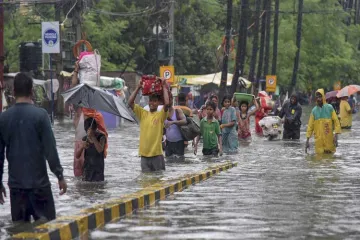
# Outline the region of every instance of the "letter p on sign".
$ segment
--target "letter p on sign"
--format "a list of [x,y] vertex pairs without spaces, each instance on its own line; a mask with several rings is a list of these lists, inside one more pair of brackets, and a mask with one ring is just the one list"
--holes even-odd
[[168,83],[174,83],[174,77],[175,73],[174,70],[174,66],[161,66],[160,69],[160,76],[167,80]]

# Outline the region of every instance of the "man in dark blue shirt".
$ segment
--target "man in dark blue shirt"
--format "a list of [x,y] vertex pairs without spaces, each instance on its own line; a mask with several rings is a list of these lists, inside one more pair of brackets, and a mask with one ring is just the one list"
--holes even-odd
[[15,76],[14,83],[14,93],[16,100],[16,104],[0,115],[0,204],[4,204],[4,198],[6,194],[2,180],[5,156],[5,150],[8,163],[8,167],[9,175],[8,184],[10,191],[11,212],[13,221],[30,221],[32,216],[35,220],[44,219],[49,221],[56,218],[55,207],[46,165],[46,159],[52,172],[57,176],[61,195],[66,192],[67,186],[63,176],[63,169],[60,163],[55,141],[48,115],[46,111],[33,105],[31,98],[32,94],[33,82],[32,78],[23,73],[20,73]]

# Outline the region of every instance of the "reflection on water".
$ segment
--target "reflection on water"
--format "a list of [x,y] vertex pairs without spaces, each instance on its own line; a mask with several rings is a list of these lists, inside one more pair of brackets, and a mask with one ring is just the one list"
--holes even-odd
[[[92,232],[89,238],[96,239],[269,239],[360,239],[359,224],[360,208],[358,199],[360,195],[360,165],[359,158],[360,122],[355,118],[353,129],[340,135],[338,151],[333,155],[314,155],[313,144],[311,154],[305,154],[305,132],[308,115],[302,118],[303,123],[300,141],[268,141],[253,135],[253,142],[240,144],[239,154],[215,158],[202,157],[202,155],[194,156],[190,145],[184,160],[175,158],[167,160],[166,171],[162,172],[142,174],[140,170],[140,160],[137,156],[138,136],[138,126],[129,124],[119,129],[110,131],[108,157],[105,161],[105,183],[84,183],[73,176],[73,148],[74,132],[69,121],[59,122],[55,125],[56,138],[68,185],[68,193],[60,197],[56,178],[51,175],[51,180],[58,216],[72,214],[83,209],[140,189],[161,181],[175,178],[193,172],[198,172],[213,164],[226,160],[233,160],[239,162],[237,167],[174,195],[159,203],[157,207],[139,211],[137,215],[106,225],[103,229]],[[6,204],[0,207],[0,240],[7,237],[6,229],[11,228],[9,198]],[[304,109],[307,114],[310,109]]]
[[[253,136],[253,142],[246,146],[241,145],[240,153],[232,159],[238,161],[238,167],[222,173],[158,203],[156,207],[140,211],[135,215],[107,225],[102,229],[96,230],[89,235],[91,239],[281,239],[360,239],[360,204],[359,200],[360,194],[360,167],[358,143],[360,139],[360,122],[356,119],[353,125],[353,130],[344,132],[339,139],[339,147],[336,153],[320,155],[310,154],[305,154],[305,126],[302,127],[301,141],[267,141]],[[303,124],[308,122],[304,116]]]
[[[141,174],[140,161],[138,154],[138,138],[139,126],[133,124],[127,123],[122,127],[118,129],[109,131],[109,144],[108,155],[105,161],[105,183],[88,183],[82,182],[80,178],[73,177],[74,132],[71,121],[67,120],[56,122],[54,130],[60,157],[64,170],[64,175],[68,183],[68,191],[65,195],[59,196],[59,191],[56,177],[50,173],[50,179],[52,186],[58,216],[73,214],[83,209],[94,205],[103,203],[109,199],[118,198],[125,194],[132,193],[157,182],[161,180],[166,180],[176,178],[182,175],[202,170],[213,163],[193,155],[191,146],[184,159],[172,159],[167,162],[165,172]],[[7,238],[8,236],[5,229],[13,227],[11,220],[9,198],[7,198],[5,205],[0,205],[0,240]],[[7,181],[7,163],[5,163],[4,180]],[[224,159],[218,159],[217,161],[224,161]]]

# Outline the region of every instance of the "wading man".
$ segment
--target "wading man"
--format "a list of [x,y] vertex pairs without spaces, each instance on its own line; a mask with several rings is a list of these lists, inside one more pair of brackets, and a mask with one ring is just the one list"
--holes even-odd
[[51,171],[55,174],[59,181],[60,195],[64,194],[68,188],[63,176],[63,171],[58,154],[55,140],[47,112],[43,109],[34,106],[31,99],[32,95],[33,81],[30,77],[23,73],[20,73],[15,76],[14,83],[14,93],[16,100],[16,104],[0,115],[0,204],[3,204],[6,193],[2,180],[5,155],[5,150],[8,163],[9,178],[8,183],[10,194],[11,212],[13,221],[30,221],[32,216],[35,221],[40,219],[49,221],[56,218],[56,214],[53,196],[47,171],[46,160],[48,163]]
[[[307,139],[306,144],[305,153],[309,147],[309,140],[313,133],[315,137],[315,152],[320,154],[325,153],[335,153],[337,145],[338,134],[341,133],[341,129],[339,121],[335,111],[332,105],[326,103],[325,95],[323,89],[316,90],[315,98],[317,105],[313,108],[309,119],[307,131],[306,135]],[[333,130],[335,133],[334,135]]]
[[301,121],[302,109],[299,103],[298,102],[296,94],[293,94],[290,99],[290,101],[286,102],[282,108],[279,114],[280,119],[285,117],[284,124],[283,140],[284,139],[293,139],[295,140],[300,139],[300,133]]
[[151,95],[149,98],[149,103],[150,111],[147,111],[137,104],[134,104],[136,96],[142,87],[141,81],[130,97],[128,102],[130,107],[133,109],[135,114],[140,121],[140,135],[139,154],[141,157],[141,168],[143,172],[149,172],[154,171],[165,170],[165,163],[162,146],[162,142],[164,123],[167,117],[169,108],[169,98],[168,87],[166,82],[163,78],[162,82],[163,88],[163,92],[164,106],[161,111],[157,111],[161,100],[161,95]]

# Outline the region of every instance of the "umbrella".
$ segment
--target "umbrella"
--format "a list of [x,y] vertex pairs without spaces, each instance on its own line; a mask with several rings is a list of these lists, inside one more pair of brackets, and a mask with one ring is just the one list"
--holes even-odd
[[80,84],[62,93],[65,102],[71,103],[83,107],[93,109],[110,113],[116,115],[132,122],[137,122],[135,118],[131,112],[124,103],[122,99],[100,88],[87,85],[88,84]]
[[350,85],[348,86],[347,86],[342,89],[338,92],[336,96],[339,98],[346,97],[350,96],[360,91],[360,86],[358,85]]
[[338,92],[338,90],[334,90],[336,91],[331,91],[326,93],[326,98],[327,100],[331,98],[336,98],[336,96]]

